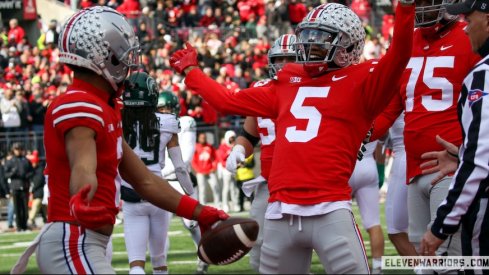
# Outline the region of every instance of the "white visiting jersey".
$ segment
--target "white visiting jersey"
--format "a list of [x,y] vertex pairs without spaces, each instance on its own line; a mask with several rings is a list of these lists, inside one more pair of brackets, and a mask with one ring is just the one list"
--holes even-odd
[[[178,133],[179,143],[180,148],[182,153],[182,158],[188,169],[190,171],[191,162],[194,154],[196,141],[196,122],[193,117],[187,116],[183,116],[179,118],[180,126],[181,131]],[[164,167],[161,172],[164,178],[171,180],[177,179],[176,178],[173,164],[169,158],[166,158],[169,160]],[[166,156],[169,155],[166,149]]]
[[[161,171],[165,166],[165,157],[166,147],[168,143],[171,139],[173,134],[178,134],[180,130],[179,125],[179,121],[174,114],[165,114],[155,113],[159,121],[160,133],[159,146],[152,151],[146,152],[141,148],[138,140],[133,150],[140,158],[146,165],[148,169],[156,175],[161,176]],[[124,181],[123,181],[122,185],[132,188],[131,185]],[[139,127],[137,126],[136,130],[139,137]]]

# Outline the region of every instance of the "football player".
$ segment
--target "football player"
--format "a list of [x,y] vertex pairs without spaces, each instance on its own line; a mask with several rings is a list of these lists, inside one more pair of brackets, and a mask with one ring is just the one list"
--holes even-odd
[[[261,140],[260,147],[260,151],[261,175],[254,180],[245,182],[242,188],[245,195],[250,196],[254,191],[254,198],[251,205],[250,216],[258,222],[260,228],[263,228],[268,199],[269,195],[267,183],[273,156],[275,136],[275,120],[268,118],[247,116],[245,120],[244,124],[233,148],[226,162],[226,169],[236,174],[237,166],[253,153],[254,148]],[[252,84],[251,87],[259,87],[267,84],[276,77],[277,72],[281,70],[285,63],[296,62],[296,53],[294,46],[297,41],[296,36],[292,34],[285,34],[276,39],[268,52],[269,72],[270,78]],[[263,230],[260,230],[258,234],[257,239],[250,253],[250,266],[258,273],[261,246],[263,242]]]
[[174,212],[183,217],[198,220],[202,230],[206,230],[217,221],[230,217],[224,212],[211,207],[201,205],[191,197],[178,193],[163,179],[152,173],[123,139],[120,109],[122,105],[119,98],[123,89],[123,84],[130,70],[138,66],[139,54],[139,44],[133,29],[121,14],[111,8],[98,6],[78,11],[67,20],[60,34],[59,45],[59,62],[69,65],[74,73],[74,80],[65,93],[55,98],[48,108],[45,120],[45,140],[47,171],[49,182],[49,194],[48,222],[12,269],[12,273],[22,273],[25,269],[30,255],[37,249],[37,262],[41,273],[56,274],[78,273],[87,274],[116,273],[105,257],[107,243],[112,233],[118,208],[121,178],[130,183],[142,198],[163,209]]
[[[187,168],[183,162],[178,140],[179,125],[178,120],[174,114],[167,114],[155,113],[158,99],[158,90],[155,80],[144,72],[138,72],[133,74],[128,78],[123,95],[124,108],[122,112],[123,132],[125,140],[128,144],[154,174],[161,177],[161,170],[165,165],[165,151],[169,150],[169,157],[175,165],[175,175],[186,195],[192,195],[194,191]],[[147,201],[142,199],[129,183],[123,181],[121,188],[121,197],[124,202],[122,206],[124,217],[124,236],[130,267],[129,274],[144,274],[144,268],[146,260],[146,249],[149,243],[150,256],[154,274],[167,273],[166,254],[164,249],[166,245],[167,235],[169,224],[169,212],[155,206]]]
[[[407,242],[406,233],[394,238],[398,240],[395,246],[404,250],[403,255],[415,256],[420,244],[421,239],[427,228],[434,220],[437,208],[446,197],[452,176],[445,177],[435,184],[430,183],[437,173],[422,175],[419,165],[423,162],[421,155],[426,152],[443,150],[441,146],[436,142],[435,136],[438,134],[446,140],[459,146],[462,140],[461,132],[457,117],[457,108],[456,104],[460,94],[462,82],[466,74],[480,58],[472,52],[469,40],[464,32],[465,23],[458,21],[456,16],[449,15],[446,11],[446,5],[452,1],[446,0],[416,0],[416,19],[414,35],[414,44],[410,60],[402,79],[402,83],[399,91],[383,114],[375,121],[374,138],[385,133],[387,129],[403,111],[405,124],[404,133],[407,166],[406,181],[409,185],[407,189],[407,204],[409,224],[408,234],[410,242],[414,245],[414,250]],[[456,234],[437,251],[437,255],[447,254],[453,256],[461,255],[460,235]],[[399,205],[393,208],[404,211],[404,205]],[[403,202],[403,200],[398,200],[393,203]]]
[[415,251],[408,238],[408,224],[407,201],[406,169],[406,157],[403,132],[404,128],[404,114],[401,114],[390,128],[388,135],[392,144],[393,158],[392,165],[388,181],[388,186],[385,204],[385,216],[388,234],[389,238],[394,245],[399,255],[404,256],[412,255]]
[[312,9],[296,29],[298,51],[302,64],[287,63],[277,75],[277,79],[268,85],[242,90],[238,93],[233,93],[208,77],[198,67],[196,50],[187,42],[187,48],[175,52],[170,59],[170,64],[177,72],[186,74],[185,84],[191,89],[199,93],[220,112],[272,118],[276,119],[276,133],[275,146],[268,184],[270,196],[266,212],[260,261],[259,273],[308,273],[313,249],[317,253],[327,273],[368,273],[369,269],[362,241],[351,211],[351,189],[348,184],[356,159],[358,148],[376,116],[381,113],[396,92],[391,88],[397,86],[409,59],[413,34],[414,12],[413,2],[401,0],[396,10],[395,33],[391,47],[384,57],[378,61],[371,61],[352,66],[360,61],[365,38],[365,32],[357,15],[344,5],[333,3],[324,4]]
[[380,221],[380,217],[379,198],[380,198],[378,185],[379,181],[379,175],[377,169],[377,164],[374,158],[374,152],[379,141],[365,143],[365,150],[363,153],[363,158],[357,161],[351,177],[349,180],[349,184],[352,189],[352,195],[355,199],[359,208],[363,225],[370,237],[370,241],[372,261],[372,274],[381,274],[381,258],[384,253],[384,238]]
[[[180,125],[180,131],[178,134],[178,139],[181,150],[182,158],[185,169],[190,172],[192,159],[194,154],[196,141],[196,134],[197,128],[196,121],[190,116],[177,117]],[[162,114],[169,114],[178,115],[180,112],[180,106],[178,98],[173,92],[165,91],[158,96],[157,111]],[[161,172],[164,178],[167,179],[171,186],[181,193],[183,194],[184,191],[178,180],[175,166],[171,158],[170,161],[165,163],[165,166]],[[201,238],[200,230],[196,221],[186,219],[182,217],[182,222],[184,226],[190,233],[196,247],[197,248]],[[199,259],[196,274],[201,274],[206,273],[209,265]],[[169,245],[169,241],[165,247],[165,254],[168,255]],[[196,191],[191,196],[195,199],[199,198]],[[167,150],[165,154],[169,155],[169,150]],[[196,179],[194,179],[194,188],[196,183]],[[170,214],[168,218],[171,219],[172,215]]]
[[235,145],[236,135],[235,131],[229,130],[224,133],[224,136],[216,152],[217,160],[217,174],[220,181],[222,185],[222,209],[227,212],[231,209],[234,211],[238,211],[238,203],[240,194],[237,185],[235,175],[231,172],[226,169],[225,170],[226,162],[231,152],[234,145]]

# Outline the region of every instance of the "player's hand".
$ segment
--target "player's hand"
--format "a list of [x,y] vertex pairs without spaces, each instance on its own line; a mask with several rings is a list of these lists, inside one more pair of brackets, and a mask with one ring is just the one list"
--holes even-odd
[[177,51],[171,55],[170,60],[170,66],[174,69],[180,74],[183,74],[185,69],[192,66],[198,66],[197,53],[197,52],[193,46],[187,42],[186,43],[186,49],[182,49]]
[[458,160],[452,155],[456,155],[458,152],[458,148],[453,144],[443,139],[438,135],[436,137],[436,141],[446,149],[442,151],[437,151],[427,152],[421,155],[421,159],[429,159],[428,161],[421,163],[420,167],[423,175],[430,174],[438,172],[438,173],[431,183],[434,185],[446,176],[456,171],[458,166]]
[[231,152],[226,161],[226,169],[232,173],[235,173],[237,169],[239,164],[244,162],[245,160],[245,148],[241,145],[240,144],[236,144],[233,148]]
[[440,239],[434,235],[433,234],[429,229],[424,235],[422,240],[421,242],[420,249],[419,253],[423,256],[435,256],[435,253],[438,248],[444,241],[443,239]]
[[96,206],[90,205],[90,202],[88,198],[88,195],[91,189],[91,185],[86,185],[76,194],[72,196],[69,202],[70,210],[72,216],[74,216],[81,226],[91,229],[96,229],[108,224],[113,225],[115,222],[115,215],[111,214],[109,210],[105,207],[101,206]]
[[200,227],[201,232],[202,236],[207,230],[211,228],[212,225],[221,220],[225,220],[229,218],[230,216],[225,212],[216,208],[208,206],[203,206],[201,211],[197,219],[198,222]]

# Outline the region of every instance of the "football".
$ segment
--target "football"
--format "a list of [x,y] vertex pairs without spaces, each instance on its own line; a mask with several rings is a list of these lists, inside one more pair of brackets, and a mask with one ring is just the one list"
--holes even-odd
[[248,218],[243,218],[231,217],[226,220],[218,222],[212,226],[212,228],[205,232],[202,237],[198,247],[198,257],[203,261],[209,264],[224,265],[232,263],[238,260],[247,254],[253,246],[257,238],[259,230],[259,225],[255,220]]

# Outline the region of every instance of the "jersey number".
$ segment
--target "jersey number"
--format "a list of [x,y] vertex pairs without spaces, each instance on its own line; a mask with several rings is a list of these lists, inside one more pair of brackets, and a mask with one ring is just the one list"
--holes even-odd
[[287,127],[285,136],[289,142],[307,142],[315,138],[318,134],[319,128],[321,121],[322,115],[315,106],[303,106],[305,99],[310,98],[325,98],[328,96],[330,87],[300,87],[290,109],[291,114],[297,119],[307,119],[308,123],[305,130],[297,130],[296,126]]
[[424,69],[422,79],[423,83],[429,88],[435,90],[441,90],[441,99],[435,99],[430,95],[425,95],[421,97],[421,103],[427,111],[442,111],[450,108],[453,104],[453,85],[445,77],[434,77],[434,70],[437,68],[454,68],[454,56],[441,56],[439,57],[428,57],[427,56],[425,66],[424,63],[425,57],[412,57],[408,63],[407,68],[411,69],[411,72],[408,83],[406,87],[406,112],[410,112],[413,111],[414,103],[414,95],[416,84],[421,73],[424,64]]
[[267,131],[267,136],[262,133],[259,134],[262,145],[269,145],[274,142],[274,141],[276,137],[275,129],[275,125],[273,121],[271,119],[267,118],[258,117],[257,120],[258,127],[262,129],[266,129]]

